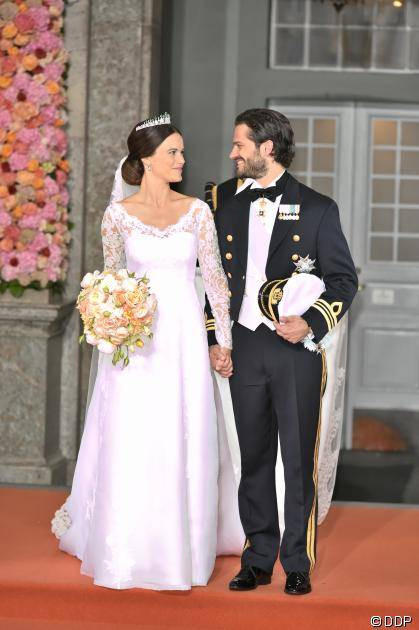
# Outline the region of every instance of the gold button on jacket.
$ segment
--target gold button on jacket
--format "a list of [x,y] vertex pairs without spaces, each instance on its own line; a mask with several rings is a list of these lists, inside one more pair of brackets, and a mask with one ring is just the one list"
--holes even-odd
[[294,235],[293,236],[293,241],[295,242],[299,242],[300,240],[300,236],[296,234]]
[[232,258],[232,254],[229,252],[227,252],[225,256],[227,260],[231,260]]
[[226,238],[227,238],[227,241],[231,242],[233,240],[233,236],[229,234]]
[[298,254],[293,254],[292,256],[292,260],[295,261],[297,261],[299,257]]

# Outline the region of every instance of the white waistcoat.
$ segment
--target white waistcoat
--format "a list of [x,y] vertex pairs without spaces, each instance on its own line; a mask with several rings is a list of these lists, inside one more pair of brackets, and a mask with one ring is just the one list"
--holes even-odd
[[[282,194],[273,202],[265,198],[262,203],[260,198],[251,203],[249,217],[248,253],[245,290],[238,321],[242,325],[253,331],[262,323],[275,330],[273,322],[261,314],[258,304],[258,290],[266,280],[265,270],[273,227],[277,216]],[[253,182],[252,189],[261,187],[256,181],[247,179],[242,186],[238,189],[236,194]],[[259,215],[263,204],[264,216]],[[275,185],[278,177],[269,186]]]

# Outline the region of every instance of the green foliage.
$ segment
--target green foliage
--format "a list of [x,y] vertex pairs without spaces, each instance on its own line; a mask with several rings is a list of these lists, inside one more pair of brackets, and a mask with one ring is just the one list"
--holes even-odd
[[25,286],[21,285],[17,279],[10,281],[0,280],[0,294],[4,294],[8,290],[14,297],[18,298],[22,296],[27,289],[33,289],[39,291],[46,289],[51,289],[54,294],[62,294],[64,290],[64,283],[61,281],[53,282],[49,281],[46,286],[47,287],[42,287],[39,281],[32,281],[29,285]]

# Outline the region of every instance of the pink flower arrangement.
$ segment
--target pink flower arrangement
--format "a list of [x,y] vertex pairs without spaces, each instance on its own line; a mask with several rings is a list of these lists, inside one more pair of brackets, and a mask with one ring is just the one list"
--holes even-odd
[[0,1],[0,291],[10,289],[14,295],[20,295],[26,286],[37,288],[52,286],[65,280],[68,263],[68,246],[70,239],[68,220],[69,195],[67,189],[69,165],[65,157],[67,150],[67,135],[63,129],[66,119],[65,105],[66,97],[63,77],[68,57],[63,45],[62,29],[64,4],[63,0],[22,0]]

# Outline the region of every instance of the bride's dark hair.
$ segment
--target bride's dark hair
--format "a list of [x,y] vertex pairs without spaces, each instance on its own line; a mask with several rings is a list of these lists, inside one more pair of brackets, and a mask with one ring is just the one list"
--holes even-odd
[[141,158],[146,158],[152,156],[159,145],[172,134],[180,132],[173,124],[163,124],[146,127],[137,131],[136,128],[143,123],[139,122],[135,126],[130,133],[127,140],[128,149],[129,153],[121,168],[121,173],[124,180],[127,184],[134,185],[140,185],[144,172],[144,167]]

